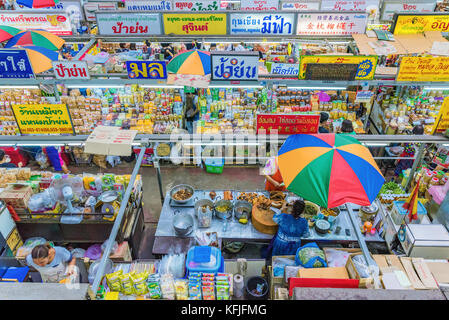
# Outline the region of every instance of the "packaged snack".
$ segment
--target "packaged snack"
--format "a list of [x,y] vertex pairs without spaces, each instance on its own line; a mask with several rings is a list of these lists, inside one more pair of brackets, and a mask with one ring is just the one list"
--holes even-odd
[[203,284],[202,288],[202,292],[203,300],[215,300],[215,290],[213,285],[209,286],[204,286]]
[[164,274],[161,276],[160,285],[163,299],[174,300],[175,298],[175,290],[173,276],[170,274]]
[[126,295],[130,295],[134,294],[134,289],[132,280],[132,276],[135,274],[132,272],[130,273],[128,273],[121,276],[120,277],[122,291],[121,292]]
[[188,282],[185,280],[175,280],[175,285],[176,299],[179,300],[187,300],[189,295],[189,293]]
[[229,287],[229,285],[217,285],[216,288],[216,294],[217,300],[230,300]]
[[116,292],[120,292],[121,290],[120,276],[122,275],[122,270],[119,270],[115,272],[110,274],[107,274],[106,277],[107,284],[110,290]]
[[148,293],[148,287],[146,283],[146,281],[148,277],[148,273],[144,272],[141,273],[137,274],[136,274],[132,276],[131,277],[133,284],[135,294],[140,295],[144,295]]

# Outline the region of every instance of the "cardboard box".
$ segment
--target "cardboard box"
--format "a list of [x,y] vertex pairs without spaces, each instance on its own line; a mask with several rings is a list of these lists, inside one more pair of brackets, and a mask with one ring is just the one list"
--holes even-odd
[[449,263],[447,262],[426,262],[427,265],[433,276],[438,283],[449,284]]
[[426,289],[426,287],[421,281],[416,273],[412,264],[412,258],[402,257],[400,259],[404,268],[409,279],[412,284],[413,288],[419,290]]
[[0,193],[0,200],[3,200],[7,205],[11,205],[15,209],[26,209],[28,205],[28,202],[31,197],[33,193],[31,187],[22,185],[15,187],[10,184],[4,191]]
[[[329,265],[328,255],[329,257],[329,250],[334,250],[348,252],[349,254],[356,253],[362,253],[362,251],[358,248],[340,248],[324,247],[323,250],[325,255],[326,261]],[[345,266],[347,261],[346,260],[344,265]]]
[[359,281],[359,288],[366,288],[370,287],[373,283],[374,279],[370,277],[368,278],[362,278],[358,272],[356,268],[352,259],[355,256],[361,254],[359,253],[355,253],[350,255],[347,261],[346,266],[347,271],[350,279],[358,279]]
[[381,275],[382,273],[382,268],[387,267],[396,267],[397,269],[406,273],[406,272],[398,256],[394,255],[373,255],[374,260],[381,270]]
[[335,267],[331,268],[310,268],[300,269],[298,272],[298,278],[311,278],[334,279],[350,279],[347,271],[346,267]]
[[130,156],[132,152],[132,143],[138,132],[135,130],[122,130],[117,127],[97,126],[87,139],[85,145],[84,152],[92,154],[103,155],[126,156]]
[[272,257],[271,266],[269,266],[270,282],[270,292],[272,299],[275,295],[275,288],[277,287],[281,287],[286,286],[284,278],[284,276],[279,277],[275,277],[273,271],[273,266],[275,261],[280,258],[284,258],[295,261],[295,257],[294,255],[290,255],[288,256],[274,256]]

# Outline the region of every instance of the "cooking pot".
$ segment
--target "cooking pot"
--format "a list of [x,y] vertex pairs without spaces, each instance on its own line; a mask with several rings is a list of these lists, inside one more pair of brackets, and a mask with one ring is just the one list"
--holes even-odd
[[[194,189],[192,186],[185,184],[181,184],[172,188],[169,193],[170,197],[170,199],[176,203],[180,204],[184,204],[190,201],[193,197],[194,193]],[[177,200],[173,198],[173,195],[180,190],[188,190],[192,195],[188,198],[184,200]]]
[[176,233],[181,236],[185,236],[189,234],[193,231],[194,225],[194,221],[193,217],[189,214],[184,212],[179,214],[179,210],[175,215],[173,219],[173,226],[175,230]]
[[[215,215],[217,218],[224,219],[224,220],[229,219],[232,217],[233,207],[232,201],[228,200],[220,200],[216,202],[214,208]],[[228,210],[224,212],[221,212],[217,210],[218,209],[216,208],[222,206],[227,206],[228,208]]]
[[250,219],[252,210],[252,204],[246,201],[238,200],[235,202],[234,209],[234,218],[237,220],[244,218],[248,220]]
[[198,217],[198,211],[204,206],[208,206],[212,209],[211,210],[213,214],[214,206],[214,202],[210,200],[206,199],[201,199],[203,200],[196,201],[195,204],[194,208],[195,216]]

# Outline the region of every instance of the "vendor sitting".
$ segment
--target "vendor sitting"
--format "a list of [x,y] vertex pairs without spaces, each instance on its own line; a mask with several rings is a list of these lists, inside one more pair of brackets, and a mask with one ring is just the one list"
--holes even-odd
[[273,246],[272,256],[287,255],[295,255],[297,250],[301,245],[301,237],[308,232],[308,220],[300,216],[305,211],[305,204],[303,200],[298,200],[293,203],[293,206],[289,206],[285,202],[280,211],[273,216],[273,221],[279,225],[278,231],[274,239]]
[[34,247],[31,253],[26,258],[27,265],[36,269],[40,274],[43,282],[50,283],[58,283],[62,280],[76,273],[75,268],[76,259],[67,249],[57,246],[53,247],[48,243]]

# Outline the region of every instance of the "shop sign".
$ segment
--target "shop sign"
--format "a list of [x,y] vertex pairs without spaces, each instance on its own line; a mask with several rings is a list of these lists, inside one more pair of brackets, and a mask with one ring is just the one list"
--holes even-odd
[[155,13],[123,13],[119,14],[111,13],[96,13],[97,21],[100,35],[161,35],[160,15]]
[[74,134],[73,127],[69,111],[66,104],[33,104],[23,105],[17,104],[11,106],[21,134]]
[[270,10],[273,11],[278,10],[279,6],[279,0],[241,0],[240,3],[240,10],[253,11],[253,10],[258,11],[266,11]]
[[392,34],[415,34],[422,33],[426,31],[433,31],[448,32],[449,28],[449,14],[397,14],[394,19],[393,26]]
[[45,30],[52,33],[56,35],[72,35],[72,30],[70,21],[69,16],[65,13],[56,13],[52,14],[38,13],[7,13],[6,14],[4,10],[0,15],[0,25],[5,25],[21,29],[40,29]]
[[258,73],[259,57],[258,53],[252,52],[233,52],[231,53],[211,53],[211,62],[212,80],[232,80],[245,81],[258,80]]
[[90,2],[83,5],[84,9],[85,16],[87,21],[94,22],[96,22],[96,17],[95,12],[98,11],[116,11],[117,7],[115,2],[104,2],[98,3]]
[[83,61],[56,61],[52,63],[54,72],[57,79],[90,79],[90,77],[87,62]]
[[227,35],[227,21],[226,14],[202,14],[196,13],[194,14],[163,14],[164,26],[165,34],[184,35]]
[[356,103],[370,103],[374,94],[372,91],[366,90],[359,90],[361,91],[357,91],[355,102]]
[[380,5],[379,4],[379,0],[322,0],[321,5],[321,11],[361,11],[369,13],[371,17],[375,17],[378,13]]
[[25,50],[19,49],[0,49],[0,79],[25,78],[35,78],[34,73],[27,54]]
[[125,2],[126,8],[126,10],[131,11],[168,11],[172,10],[172,4],[170,0],[166,1],[162,0],[160,1],[127,1]]
[[388,2],[384,1],[381,14],[380,21],[392,21],[395,13],[427,13],[434,12],[436,5],[436,1],[430,0],[424,0],[418,1],[402,1]]
[[[79,1],[61,1],[52,7],[44,8],[39,8],[40,11],[59,11],[67,13],[72,22],[76,16],[79,20],[84,20],[83,9],[82,11],[81,5]],[[14,1],[14,10],[18,12],[34,12],[37,10],[34,8],[29,8],[18,4]]]
[[126,66],[129,79],[167,79],[166,63],[165,61],[126,61]]
[[175,11],[215,11],[220,10],[220,4],[219,0],[203,0],[197,1],[179,0],[175,0],[173,6]]
[[357,64],[352,64],[318,63],[307,63],[306,68],[305,80],[322,80],[345,81],[351,81],[355,80],[356,75],[358,66]]
[[262,129],[266,130],[266,134],[271,134],[271,130],[278,130],[278,134],[282,135],[299,134],[314,134],[318,132],[319,123],[320,115],[300,115],[278,114],[257,114],[257,131]]
[[364,34],[368,19],[368,13],[352,13],[336,12],[334,13],[310,13],[298,14],[297,35],[310,35],[314,36],[319,35],[341,35]]
[[282,2],[281,5],[281,10],[298,11],[319,11],[320,7],[320,3],[319,1],[313,2],[300,1],[298,2]]
[[276,63],[272,63],[271,68],[271,72],[272,74],[285,75],[291,75],[298,76],[299,72],[299,64],[292,64]]
[[391,27],[391,24],[368,24],[366,30],[368,31],[372,30],[376,30],[389,31]]
[[444,133],[448,128],[449,130],[449,97],[446,97],[441,107],[438,115],[435,122],[432,132],[432,134],[437,133]]
[[375,72],[378,56],[328,56],[322,55],[320,56],[301,56],[300,64],[300,68],[299,79],[305,79],[306,64],[311,63],[321,63],[358,64],[357,74],[356,72],[355,80],[369,80],[373,79]]
[[254,13],[248,14],[245,13],[241,14],[231,14],[231,34],[236,35],[236,34],[249,35],[253,34],[274,35],[289,35],[293,34],[294,14],[276,14]]
[[449,57],[403,57],[400,64],[398,73],[396,81],[405,81],[428,82],[438,82],[449,81]]

